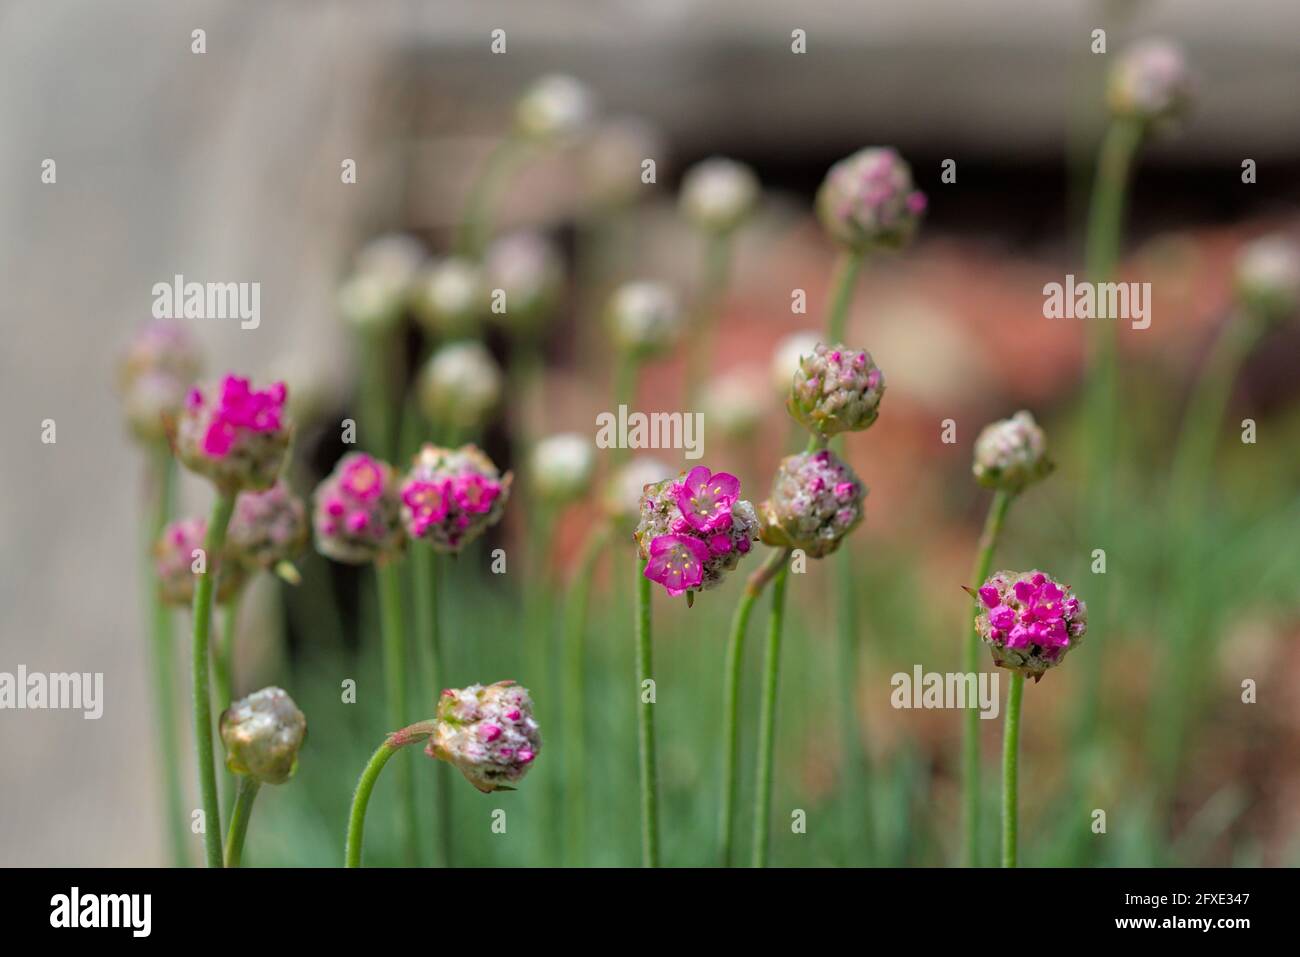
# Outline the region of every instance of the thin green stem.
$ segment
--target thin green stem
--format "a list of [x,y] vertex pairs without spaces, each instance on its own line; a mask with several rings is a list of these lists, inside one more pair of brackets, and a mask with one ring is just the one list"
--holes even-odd
[[362,848],[365,817],[369,801],[377,779],[384,766],[399,749],[386,741],[374,753],[363,771],[356,788],[350,812],[345,852],[345,866],[352,868],[361,867]]
[[153,675],[155,712],[162,762],[163,799],[167,817],[167,829],[173,866],[182,867],[188,863],[188,841],[180,765],[180,747],[176,724],[174,632],[172,610],[162,599],[152,562],[152,549],[171,515],[176,465],[166,446],[159,443],[150,453],[152,512],[146,529],[147,539],[144,550],[144,572],[150,615],[150,655]]
[[568,866],[581,866],[586,862],[587,846],[586,836],[587,788],[585,725],[586,721],[586,693],[585,636],[590,588],[597,561],[612,536],[613,526],[607,522],[595,527],[587,539],[570,586],[565,609],[564,639],[565,683],[563,696],[565,737],[564,743],[566,833],[566,862]]
[[637,572],[636,593],[636,662],[638,709],[639,773],[642,837],[642,862],[644,867],[659,867],[659,854],[658,785],[653,707],[653,698],[646,684],[652,680],[653,668],[651,622],[651,581],[645,577],[646,560],[639,560],[636,565]]
[[240,867],[242,854],[246,833],[254,802],[259,789],[259,783],[250,776],[240,775],[235,803],[231,815],[225,850],[225,867],[230,868]]
[[[237,591],[229,600],[219,607],[221,623],[216,642],[213,646],[213,683],[216,689],[218,722],[220,716],[230,705],[233,699],[233,672],[234,648],[240,595]],[[227,770],[220,778],[223,814],[230,815],[235,801],[238,783],[235,775]]]
[[192,676],[193,727],[196,743],[199,786],[204,816],[204,843],[207,866],[220,868],[222,864],[221,828],[212,734],[212,718],[209,681],[209,643],[214,585],[218,562],[224,547],[226,532],[235,502],[235,492],[219,490],[210,514],[204,546],[205,559],[204,570],[196,583],[193,610]]
[[[375,566],[379,595],[387,712],[387,720],[392,728],[401,728],[407,720],[406,672],[407,661],[402,613],[400,579],[396,565],[390,562],[378,562]],[[409,760],[399,763],[399,799],[401,811],[399,818],[399,843],[408,866],[416,864],[416,839],[418,828],[413,771]]]
[[1018,751],[1021,708],[1025,679],[1023,674],[1017,672],[1012,674],[1006,707],[1003,755],[1002,851],[1001,859],[1003,868],[1017,867],[1018,855]]
[[737,801],[740,741],[739,730],[740,696],[744,648],[749,620],[754,603],[768,583],[785,565],[790,553],[788,549],[773,549],[758,570],[751,574],[733,615],[726,653],[723,696],[723,750],[721,796],[719,824],[719,860],[723,867],[733,866],[735,841],[735,816]]
[[845,863],[853,861],[851,837],[858,828],[863,835],[864,863],[869,865],[874,854],[874,821],[869,783],[869,768],[861,731],[861,721],[857,706],[857,691],[860,668],[856,582],[854,578],[854,558],[851,547],[852,538],[842,541],[839,552],[831,557],[837,601],[836,614],[837,643],[839,663],[837,679],[841,710],[843,783],[841,805],[845,828],[843,832]]
[[456,251],[458,255],[477,260],[481,258],[491,233],[496,205],[513,171],[526,154],[527,143],[513,136],[508,136],[497,144],[489,154],[470,191],[457,240]]
[[[417,545],[411,549],[411,564],[416,626],[414,640],[422,674],[425,704],[436,703],[445,680],[438,609],[439,575],[439,558],[432,548]],[[436,831],[433,842],[436,863],[448,867],[453,865],[453,837],[449,765],[438,761],[434,776],[435,808],[432,817]]]
[[[979,837],[980,770],[979,749],[979,711],[969,706],[963,714],[963,808],[964,864],[969,867],[978,866],[980,858]],[[971,589],[978,589],[988,577],[1005,518],[1014,494],[999,489],[993,496],[978,545],[972,576]],[[976,674],[979,670],[980,650],[981,642],[974,626],[974,619],[979,613],[979,601],[975,599],[971,617],[968,623],[963,648],[963,668],[967,674]]]
[[833,296],[828,314],[826,328],[829,345],[842,343],[846,334],[847,316],[858,278],[865,260],[865,252],[848,249],[841,253],[833,281]]
[[755,786],[755,805],[753,825],[752,866],[759,868],[767,866],[770,832],[770,816],[774,771],[776,714],[780,649],[784,613],[787,570],[784,562],[773,579],[772,602],[764,667],[764,681],[761,703],[757,768]]

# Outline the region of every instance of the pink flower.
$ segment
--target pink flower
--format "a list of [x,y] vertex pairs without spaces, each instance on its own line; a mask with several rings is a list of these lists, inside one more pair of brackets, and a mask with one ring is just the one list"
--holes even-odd
[[739,479],[728,473],[711,473],[706,466],[698,466],[689,472],[685,479],[677,488],[677,504],[686,522],[697,531],[705,532],[730,529],[732,518],[732,507],[739,495]]
[[212,479],[218,486],[229,491],[264,490],[274,484],[289,442],[290,430],[285,411],[287,390],[281,381],[263,390],[253,389],[246,378],[228,374],[214,390],[193,389],[186,399],[184,412],[177,426],[174,444],[178,458],[189,468]]
[[410,512],[410,530],[417,537],[423,535],[430,525],[441,522],[446,518],[450,506],[449,499],[450,481],[429,481],[415,480],[407,483],[403,488],[401,494],[402,502]]
[[670,595],[674,597],[699,586],[702,581],[703,565],[709,558],[709,548],[698,539],[685,535],[663,535],[652,540],[650,548],[650,557],[645,569],[645,577],[664,586]]
[[991,646],[995,663],[1038,679],[1049,668],[1058,663],[1086,632],[1086,607],[1067,589],[1040,571],[1018,573],[1000,572],[992,576],[978,591],[980,601],[987,610],[977,616],[976,626],[983,640]]
[[487,477],[476,474],[467,474],[455,479],[452,489],[457,505],[464,511],[474,514],[483,514],[490,511],[501,490],[500,483]]
[[282,428],[282,412],[287,393],[284,382],[276,382],[263,391],[252,390],[248,379],[227,375],[221,385],[221,392],[202,442],[203,452],[214,458],[222,458],[228,454],[241,430],[254,433],[275,432]]

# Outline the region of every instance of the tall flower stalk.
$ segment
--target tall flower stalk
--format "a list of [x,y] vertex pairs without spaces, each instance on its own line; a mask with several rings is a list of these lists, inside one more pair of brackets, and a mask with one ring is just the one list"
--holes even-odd
[[776,713],[779,663],[785,602],[786,567],[784,562],[773,578],[772,599],[764,664],[764,675],[759,727],[758,760],[755,777],[755,796],[752,845],[752,866],[761,868],[767,865],[770,830],[770,814],[774,767]]
[[645,576],[647,560],[640,560],[637,566],[635,628],[639,773],[642,867],[656,868],[660,865],[659,844],[659,811],[656,743],[653,709],[655,701],[646,684],[653,680],[653,656],[651,626],[651,609],[650,580]]

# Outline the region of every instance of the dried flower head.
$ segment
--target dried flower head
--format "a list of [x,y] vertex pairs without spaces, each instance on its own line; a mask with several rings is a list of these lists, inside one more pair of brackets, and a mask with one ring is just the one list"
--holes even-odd
[[681,210],[688,221],[704,232],[726,235],[739,226],[752,212],[756,206],[760,195],[760,183],[752,169],[744,164],[721,157],[714,157],[699,162],[686,171],[682,181],[679,202]]
[[576,433],[561,433],[544,438],[537,442],[530,454],[530,487],[546,502],[557,505],[574,501],[586,493],[590,486],[595,464],[594,445],[589,437]]
[[1235,272],[1235,290],[1237,298],[1243,308],[1269,322],[1282,320],[1296,313],[1300,306],[1300,249],[1288,236],[1272,235],[1253,241],[1244,248],[1237,258]]
[[739,479],[727,473],[712,473],[706,466],[698,466],[676,479],[670,479],[645,487],[641,501],[641,514],[634,535],[641,558],[647,562],[645,577],[662,585],[671,597],[686,593],[690,602],[694,593],[719,585],[726,573],[734,569],[758,537],[759,523],[753,504],[739,498]]
[[817,213],[825,229],[836,241],[849,248],[862,251],[875,249],[892,250],[901,248],[911,241],[927,205],[926,196],[914,187],[910,167],[892,147],[870,147],[859,151],[832,165],[816,196]]
[[516,128],[522,136],[535,140],[552,140],[572,136],[583,131],[591,121],[596,111],[595,99],[587,86],[571,76],[551,73],[536,80],[519,99],[516,106]]
[[982,640],[990,646],[995,664],[1038,680],[1046,670],[1060,663],[1066,654],[1082,640],[1087,630],[1087,606],[1072,594],[1068,586],[1060,585],[1040,570],[1020,573],[1001,571],[994,574],[977,590],[982,609],[976,619],[976,629]]
[[986,487],[1017,493],[1050,473],[1055,466],[1047,456],[1045,434],[1028,411],[1021,410],[1008,419],[991,423],[982,430],[975,442],[973,472],[978,482]]
[[[235,561],[223,560],[223,556],[207,556],[204,550],[208,523],[203,518],[188,518],[174,521],[165,526],[153,549],[154,567],[158,580],[159,593],[164,603],[187,608],[192,605],[196,581],[204,566],[215,574],[215,596],[218,603],[223,604],[235,597],[247,582],[249,572],[247,567]],[[201,552],[204,564],[195,569]]]
[[330,475],[321,482],[315,491],[313,523],[317,550],[333,560],[350,564],[392,560],[400,555],[405,543],[399,515],[400,505],[397,478],[388,464],[365,453],[353,452],[343,456]]
[[294,561],[306,547],[309,536],[305,505],[281,481],[266,491],[244,491],[237,498],[227,533],[225,551],[227,559],[252,568],[274,570],[283,563]]
[[172,320],[156,320],[145,325],[131,342],[119,365],[118,384],[123,397],[126,418],[133,434],[143,442],[159,442],[167,436],[168,423],[173,423],[181,412],[187,392],[201,369],[201,356],[193,337],[179,322]]
[[1129,117],[1160,126],[1167,125],[1180,119],[1189,110],[1194,94],[1194,84],[1182,50],[1177,44],[1161,39],[1141,41],[1122,53],[1112,68],[1109,79],[1108,98],[1111,109],[1118,116]]
[[449,426],[462,430],[473,430],[482,426],[500,401],[504,382],[500,367],[489,351],[478,340],[466,340],[445,344],[433,354],[422,369],[418,384],[418,394],[421,410],[429,421],[439,426]]
[[817,435],[828,437],[844,431],[861,431],[872,425],[878,416],[880,403],[885,387],[883,375],[865,350],[853,350],[843,345],[828,346],[820,342],[812,352],[803,357],[795,374],[787,400],[787,409],[796,420]]
[[205,391],[196,387],[189,392],[177,429],[175,448],[177,456],[190,470],[207,477],[223,490],[266,489],[274,483],[280,471],[292,433],[284,409],[288,390],[283,382],[276,382],[264,390],[253,389],[247,379],[227,374],[219,387]]
[[641,502],[647,486],[660,482],[674,475],[676,468],[662,461],[648,456],[637,456],[620,467],[610,479],[607,485],[604,499],[605,511],[609,516],[617,521],[628,523],[636,522],[640,516]]
[[481,270],[477,264],[469,259],[454,256],[437,260],[423,272],[416,283],[413,295],[413,305],[416,317],[429,335],[445,339],[457,339],[470,336],[476,333],[486,313],[487,295]]
[[541,749],[540,729],[532,713],[533,706],[528,690],[509,680],[486,686],[477,684],[461,689],[445,689],[439,700],[433,733],[426,747],[426,753],[455,766],[475,788],[484,793],[511,789],[528,772]]
[[495,298],[499,289],[505,298],[498,313],[494,299],[492,317],[505,327],[517,333],[533,332],[552,313],[558,302],[563,280],[563,267],[560,255],[552,243],[537,233],[517,232],[495,240],[487,249],[484,266],[485,284]]
[[819,336],[812,333],[801,332],[788,335],[779,341],[773,353],[771,364],[771,372],[772,382],[777,394],[783,401],[788,398],[794,377],[801,365],[803,358],[813,353],[820,342]]
[[683,316],[677,296],[667,283],[656,281],[630,281],[619,286],[611,296],[606,311],[607,322],[617,347],[627,354],[641,360],[652,358],[668,352],[677,342],[682,334]]
[[306,718],[288,694],[278,687],[267,687],[234,702],[222,714],[219,721],[219,731],[227,752],[226,765],[232,773],[249,776],[261,784],[283,785],[297,770],[297,757],[306,735]]
[[828,449],[789,456],[783,459],[774,480],[771,497],[761,505],[762,538],[765,543],[779,547],[803,550],[809,557],[820,558],[835,551],[843,538],[859,524],[864,514],[864,500],[867,489],[849,465]]
[[450,450],[426,443],[415,457],[413,467],[401,484],[401,518],[409,537],[429,543],[438,552],[458,552],[500,519],[509,496],[512,474],[501,476],[495,464],[473,444]]

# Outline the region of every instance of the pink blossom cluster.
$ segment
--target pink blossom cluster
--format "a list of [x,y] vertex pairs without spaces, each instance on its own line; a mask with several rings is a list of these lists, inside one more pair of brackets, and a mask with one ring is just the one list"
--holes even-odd
[[196,387],[189,392],[177,436],[177,454],[188,467],[224,486],[235,489],[261,489],[271,487],[278,474],[289,439],[289,430],[284,408],[288,390],[283,382],[276,382],[263,391],[252,388],[248,379],[228,374],[214,393],[208,394]]
[[762,538],[768,545],[803,550],[809,557],[820,558],[835,551],[844,537],[860,523],[863,517],[866,487],[849,465],[828,448],[789,456],[782,461],[773,482],[772,493],[760,508],[763,521]]
[[833,165],[819,190],[816,201],[817,211],[824,227],[836,240],[854,249],[899,248],[910,240],[927,206],[926,195],[914,188],[910,167],[893,148],[873,147],[861,150]]
[[492,461],[473,445],[447,450],[427,443],[417,455],[400,491],[402,522],[411,538],[426,541],[440,552],[457,552],[480,535],[500,518],[509,494],[512,475],[501,476]]
[[485,793],[508,788],[525,775],[541,749],[540,728],[533,715],[533,706],[528,690],[511,681],[502,681],[486,686],[478,684],[461,689],[445,689],[438,703],[434,730],[425,751],[432,757],[450,762],[479,790]]
[[1059,663],[1067,652],[1079,643],[1087,629],[1086,605],[1064,587],[1041,571],[1034,570],[1025,573],[997,572],[977,590],[982,608],[975,625],[981,637],[992,648],[995,664],[1038,678],[1049,668]]
[[365,453],[353,452],[343,457],[330,475],[320,483],[315,492],[313,523],[317,548],[324,555],[340,562],[358,564],[397,557],[403,547],[404,537],[399,517],[399,502],[396,478],[390,465]]
[[165,526],[153,549],[154,568],[158,581],[159,593],[164,603],[179,606],[189,606],[193,600],[195,584],[203,568],[210,568],[216,575],[216,601],[223,604],[239,592],[248,579],[248,567],[236,561],[203,555],[203,565],[196,565],[198,557],[195,553],[204,549],[208,523],[202,518],[186,518],[174,521]]
[[226,552],[232,559],[254,567],[269,570],[281,563],[295,559],[305,546],[309,535],[304,504],[282,482],[278,482],[266,491],[248,491],[241,493],[237,499],[226,537]]

